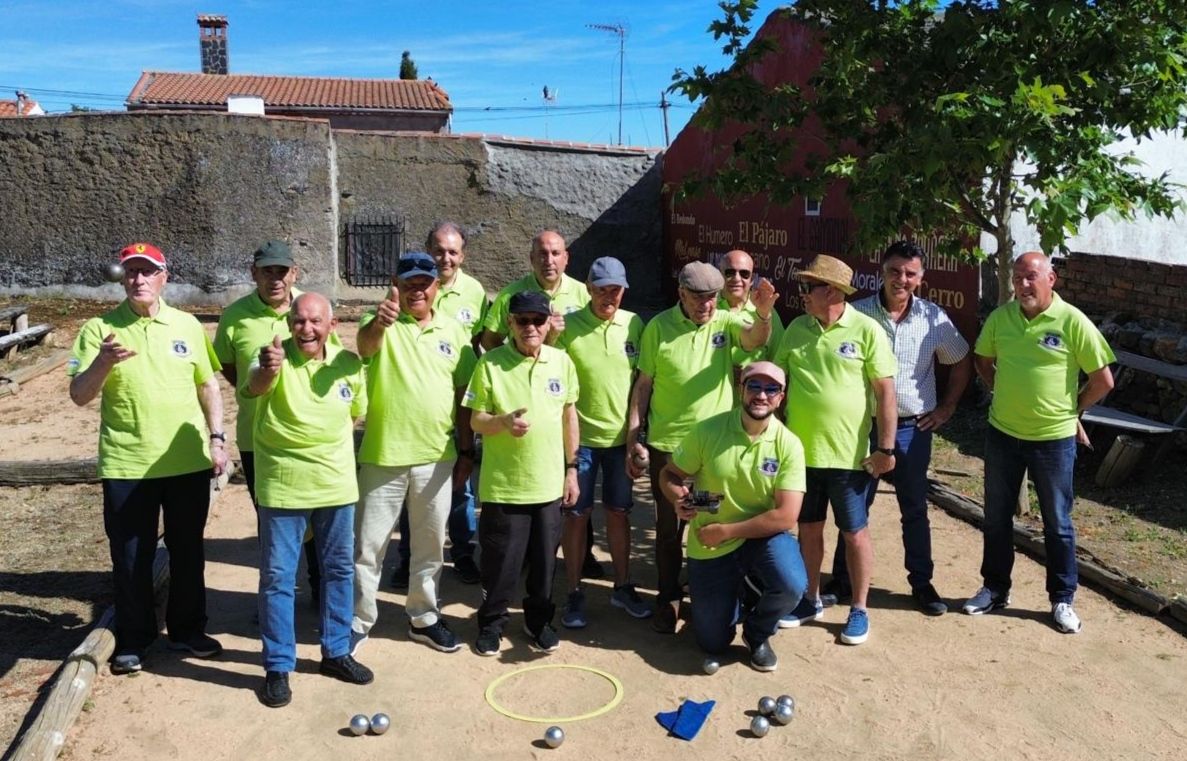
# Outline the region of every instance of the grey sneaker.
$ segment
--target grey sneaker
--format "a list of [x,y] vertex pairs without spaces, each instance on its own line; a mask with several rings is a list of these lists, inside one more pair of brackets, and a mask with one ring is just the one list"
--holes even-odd
[[1052,614],[1056,628],[1063,633],[1075,634],[1081,632],[1082,624],[1078,616],[1074,611],[1071,603],[1064,602],[1054,603],[1052,610]]
[[653,614],[652,607],[645,603],[637,592],[633,583],[628,583],[623,585],[615,587],[610,600],[610,605],[624,610],[631,616],[638,619],[650,618]]
[[561,618],[561,623],[565,628],[574,629],[585,628],[588,623],[585,612],[585,594],[583,590],[577,589],[569,592],[567,603]]
[[970,598],[966,602],[963,607],[964,613],[971,615],[980,615],[998,609],[1007,607],[1011,601],[1009,594],[1000,595],[983,586]]

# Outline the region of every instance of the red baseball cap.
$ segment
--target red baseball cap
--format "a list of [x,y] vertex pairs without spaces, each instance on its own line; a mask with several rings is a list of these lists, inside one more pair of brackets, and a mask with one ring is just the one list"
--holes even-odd
[[161,268],[166,268],[166,260],[162,252],[155,246],[149,243],[138,242],[129,245],[123,248],[119,253],[119,260],[121,265],[132,259],[140,258],[151,262]]

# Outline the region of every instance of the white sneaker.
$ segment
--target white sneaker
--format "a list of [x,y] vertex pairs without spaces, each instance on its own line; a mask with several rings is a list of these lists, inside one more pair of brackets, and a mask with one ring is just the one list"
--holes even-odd
[[1078,616],[1074,611],[1071,603],[1061,602],[1053,605],[1052,610],[1052,615],[1057,629],[1063,633],[1075,634],[1081,631],[1082,625]]

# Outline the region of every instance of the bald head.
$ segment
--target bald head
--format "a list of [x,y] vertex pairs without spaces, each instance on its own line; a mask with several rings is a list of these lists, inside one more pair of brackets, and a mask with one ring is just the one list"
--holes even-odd
[[1047,309],[1053,301],[1054,288],[1056,277],[1053,267],[1049,258],[1041,252],[1026,252],[1014,261],[1012,280],[1016,298],[1024,315],[1030,320]]
[[745,303],[748,297],[753,281],[754,262],[750,254],[742,250],[731,250],[722,257],[719,266],[724,277],[724,286],[722,293],[732,310]]
[[288,320],[293,339],[299,351],[305,356],[311,358],[323,358],[326,340],[338,323],[333,315],[332,306],[328,299],[322,295],[314,292],[306,292],[298,296],[293,302],[288,316]]
[[565,240],[559,233],[553,230],[542,230],[532,239],[531,264],[534,273],[539,284],[546,289],[551,291],[558,286],[567,267],[569,258]]

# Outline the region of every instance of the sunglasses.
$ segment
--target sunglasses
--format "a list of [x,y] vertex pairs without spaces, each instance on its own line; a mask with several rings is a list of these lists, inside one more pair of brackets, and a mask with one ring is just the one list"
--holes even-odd
[[799,291],[802,295],[806,295],[817,289],[829,287],[829,283],[804,281],[799,281]]
[[765,396],[772,397],[782,392],[783,390],[782,386],[777,383],[765,383],[751,380],[744,383],[744,389],[748,392],[754,394],[765,393]]
[[729,278],[737,276],[743,279],[750,279],[752,274],[752,270],[729,268],[725,268],[723,271],[724,277]]
[[532,326],[539,327],[543,326],[550,319],[544,315],[534,315],[528,316],[522,315],[518,315],[513,318],[515,322],[518,326],[523,327]]

